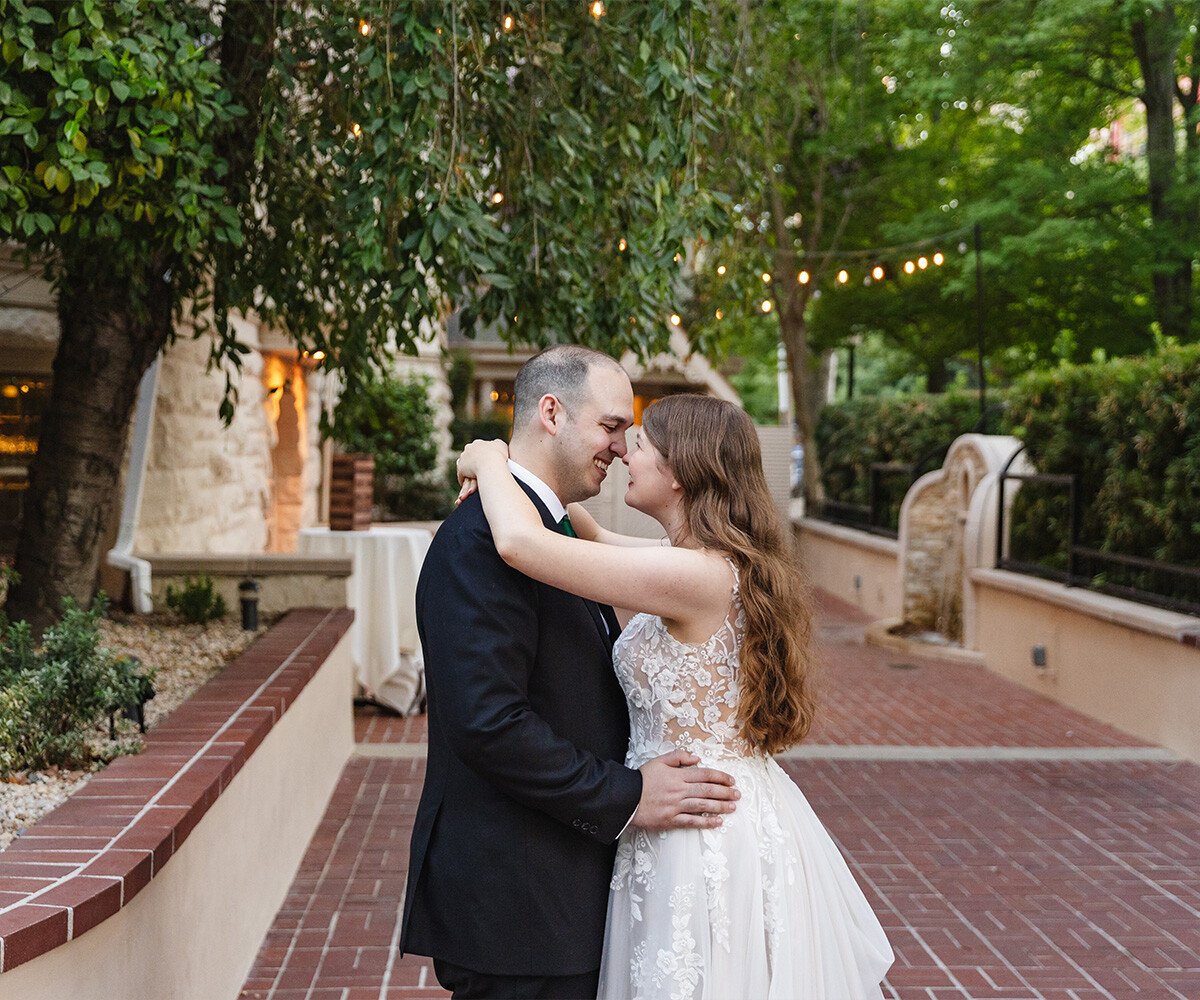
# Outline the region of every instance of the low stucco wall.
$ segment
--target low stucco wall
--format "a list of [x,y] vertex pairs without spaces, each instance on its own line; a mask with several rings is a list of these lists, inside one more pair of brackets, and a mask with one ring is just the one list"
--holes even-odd
[[151,567],[151,592],[155,609],[166,608],[166,590],[169,585],[181,590],[187,579],[206,575],[213,579],[215,591],[223,597],[230,615],[240,615],[238,583],[250,576],[260,582],[259,609],[261,614],[281,613],[294,608],[309,607],[341,608],[347,606],[347,586],[353,563],[349,558],[266,553],[262,554],[231,555],[179,554],[147,557]]
[[[1013,573],[994,570],[974,570],[969,577],[975,600],[971,645],[983,653],[988,667],[1008,678],[1150,742],[1160,744],[1189,759],[1200,760],[1200,651],[1180,639],[1197,625],[1197,619]],[[1032,646],[1045,646],[1046,667],[1033,666]]]
[[811,584],[859,608],[874,618],[898,618],[901,612],[902,596],[898,568],[899,544],[894,540],[808,518],[803,518],[794,523],[798,557],[805,575]]
[[91,930],[0,977],[0,1000],[220,1000],[236,998],[286,893],[353,747],[350,639],[344,635],[319,671],[314,675],[164,868],[128,905]]

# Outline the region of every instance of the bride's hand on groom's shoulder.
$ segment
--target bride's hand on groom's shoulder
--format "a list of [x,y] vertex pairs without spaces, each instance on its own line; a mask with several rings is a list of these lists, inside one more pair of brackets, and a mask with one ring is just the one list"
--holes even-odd
[[465,446],[457,461],[457,478],[460,485],[460,492],[455,502],[456,506],[478,489],[478,476],[482,464],[490,460],[508,461],[508,444],[500,440],[485,440],[475,439]]
[[723,823],[722,815],[732,813],[740,793],[734,786],[734,779],[724,772],[698,765],[699,757],[682,750],[677,750],[647,762],[640,769],[643,781],[642,795],[631,822],[635,826],[647,830],[690,829],[709,829],[718,827]]

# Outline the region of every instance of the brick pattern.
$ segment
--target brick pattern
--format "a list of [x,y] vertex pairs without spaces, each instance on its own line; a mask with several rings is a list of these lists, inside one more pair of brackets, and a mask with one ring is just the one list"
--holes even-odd
[[144,753],[115,761],[0,853],[0,970],[7,971],[83,933],[123,907],[160,872],[327,657],[352,623],[353,611],[308,609],[290,613],[148,735]]
[[[842,848],[887,931],[898,956],[883,989],[889,1000],[1200,1000],[1200,766],[1175,762],[842,761],[816,759],[784,762]],[[348,767],[291,891],[244,987],[244,1000],[381,1000],[441,996],[427,958],[398,956],[396,949],[407,864],[407,847],[425,762],[358,758]],[[961,746],[1139,746],[1132,738],[982,670],[918,658],[916,671],[888,667],[895,654],[861,645],[862,616],[838,601],[821,598],[819,654],[825,676],[824,718],[814,743]],[[389,718],[364,708],[355,719],[360,742],[420,742],[423,720]]]

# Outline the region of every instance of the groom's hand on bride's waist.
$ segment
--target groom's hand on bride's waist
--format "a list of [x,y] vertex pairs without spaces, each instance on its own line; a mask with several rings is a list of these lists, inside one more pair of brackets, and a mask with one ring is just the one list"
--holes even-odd
[[708,829],[721,826],[724,815],[735,811],[735,801],[740,795],[731,776],[722,771],[698,766],[699,757],[682,750],[677,750],[647,762],[639,768],[643,781],[641,798],[630,824],[646,830],[691,829]]

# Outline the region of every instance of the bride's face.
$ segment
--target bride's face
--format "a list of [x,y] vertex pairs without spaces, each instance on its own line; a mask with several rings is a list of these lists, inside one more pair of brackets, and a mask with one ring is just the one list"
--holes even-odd
[[681,491],[668,465],[639,426],[636,430],[635,445],[622,459],[629,471],[629,482],[625,498],[626,505],[653,516],[663,512],[680,500]]

